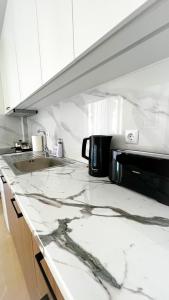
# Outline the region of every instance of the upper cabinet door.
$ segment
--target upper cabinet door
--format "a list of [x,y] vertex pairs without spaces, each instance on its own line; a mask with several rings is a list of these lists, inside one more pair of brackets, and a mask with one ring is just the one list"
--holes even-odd
[[4,112],[4,99],[2,90],[1,77],[0,80],[0,114],[3,114]]
[[12,4],[10,0],[9,0],[7,4],[4,22],[1,35],[0,52],[0,69],[1,75],[2,89],[4,101],[5,112],[9,111],[11,109],[17,105],[20,101],[20,91],[18,73],[16,53],[15,42],[14,43],[13,21],[13,13]]
[[19,77],[21,92],[21,100],[24,100],[26,98],[38,88],[42,85],[41,74],[40,60],[39,47],[38,30],[37,25],[37,18],[35,0],[9,0],[13,2],[14,31],[16,50],[17,56]]
[[114,27],[133,12],[135,10],[144,3],[147,1],[145,0],[86,0],[73,0],[73,14],[74,30],[75,52],[75,56],[78,56],[80,54],[94,43]]
[[35,0],[37,7],[38,29],[39,33],[40,49],[41,60],[42,72],[43,83],[45,82],[55,75],[74,59],[73,46],[73,35],[72,12],[72,0]]

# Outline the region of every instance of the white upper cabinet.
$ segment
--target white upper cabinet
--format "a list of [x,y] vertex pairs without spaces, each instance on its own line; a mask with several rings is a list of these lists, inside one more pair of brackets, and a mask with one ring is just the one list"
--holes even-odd
[[0,114],[3,114],[4,112],[4,101],[2,89],[1,78],[0,79]]
[[2,89],[4,101],[5,112],[9,111],[11,109],[17,105],[20,101],[20,93],[18,73],[17,63],[16,56],[16,50],[14,41],[13,26],[13,17],[12,10],[11,1],[9,0],[7,5],[5,17],[1,35],[0,50],[0,69],[1,75]]
[[19,78],[21,94],[21,100],[24,100],[26,98],[38,88],[42,85],[41,72],[40,62],[39,45],[38,33],[37,22],[36,5],[34,0],[8,0],[13,2],[13,9],[14,29],[14,33],[16,49],[17,57]]
[[73,46],[73,35],[72,12],[72,0],[36,0],[37,10],[38,26],[40,46],[40,54],[41,58],[42,74],[43,82],[45,82],[55,75],[74,59]]
[[73,16],[74,27],[75,55],[77,56],[89,47],[100,38],[124,19],[128,16],[141,5],[147,1],[145,0],[86,0],[73,0]]

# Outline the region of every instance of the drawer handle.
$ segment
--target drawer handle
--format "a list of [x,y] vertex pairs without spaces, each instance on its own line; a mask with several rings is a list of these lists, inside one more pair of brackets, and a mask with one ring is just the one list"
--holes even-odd
[[7,108],[6,106],[6,110],[9,110],[10,109],[9,105]]
[[3,184],[6,184],[7,183],[4,176],[2,174],[1,179]]
[[[55,295],[52,287],[46,274],[41,263],[41,262],[44,258],[41,252],[40,252],[36,254],[35,257],[38,264],[41,272],[48,288],[51,294],[53,299],[56,300],[57,300],[56,296]],[[45,295],[42,299],[45,297],[48,295]],[[46,299],[47,300],[47,297]]]
[[15,206],[14,202],[16,201],[15,198],[12,198],[11,201],[12,204],[17,216],[17,218],[20,218],[24,215],[20,212],[19,214]]

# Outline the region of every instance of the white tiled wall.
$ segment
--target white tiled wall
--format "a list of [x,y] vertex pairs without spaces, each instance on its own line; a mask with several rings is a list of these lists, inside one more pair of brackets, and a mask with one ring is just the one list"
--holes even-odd
[[[81,146],[83,137],[93,134],[110,134],[114,135],[114,148],[133,149],[163,153],[169,153],[169,59],[167,59],[117,79],[113,81],[94,88],[84,93],[65,100],[53,106],[40,110],[38,114],[28,120],[29,131],[29,135],[36,134],[38,128],[42,128],[48,131],[48,144],[51,149],[59,137],[63,138],[65,150],[65,156],[81,160]],[[138,145],[130,145],[125,143],[124,134],[126,129],[139,129],[139,141]]]

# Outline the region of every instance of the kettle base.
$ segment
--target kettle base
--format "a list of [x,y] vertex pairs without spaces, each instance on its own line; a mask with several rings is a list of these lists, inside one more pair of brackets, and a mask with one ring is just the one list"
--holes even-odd
[[94,170],[90,170],[89,168],[89,175],[95,177],[107,177],[108,175],[108,173],[102,173],[98,171]]

